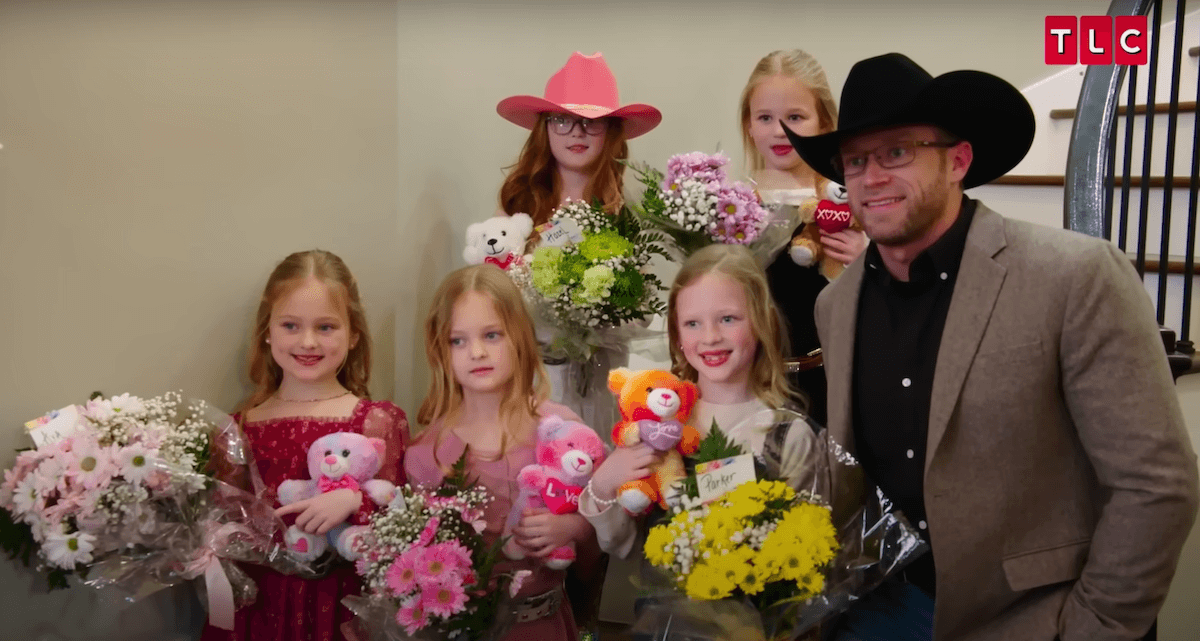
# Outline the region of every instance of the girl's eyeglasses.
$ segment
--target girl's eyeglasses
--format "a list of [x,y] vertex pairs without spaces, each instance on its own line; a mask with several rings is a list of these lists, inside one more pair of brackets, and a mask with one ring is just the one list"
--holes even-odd
[[589,135],[597,135],[605,133],[608,127],[607,119],[602,118],[598,119],[578,118],[573,117],[562,114],[554,114],[548,117],[548,122],[551,130],[560,135],[567,135],[571,133],[577,125],[581,126],[583,131]]

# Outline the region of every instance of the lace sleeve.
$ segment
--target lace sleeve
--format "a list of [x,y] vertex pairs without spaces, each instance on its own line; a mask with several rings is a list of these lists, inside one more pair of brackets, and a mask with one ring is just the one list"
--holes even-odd
[[370,410],[364,421],[363,432],[365,436],[383,439],[386,445],[383,464],[377,477],[399,485],[406,482],[403,466],[403,457],[409,442],[409,426],[406,415],[400,408],[389,402],[383,402]]

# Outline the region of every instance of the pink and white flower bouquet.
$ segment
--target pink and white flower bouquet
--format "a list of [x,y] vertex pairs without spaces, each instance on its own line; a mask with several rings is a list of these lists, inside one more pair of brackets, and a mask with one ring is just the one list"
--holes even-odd
[[487,543],[482,535],[485,525],[484,508],[491,499],[484,488],[465,480],[463,460],[459,461],[452,474],[436,490],[402,486],[389,506],[372,517],[368,532],[358,538],[354,549],[362,555],[355,565],[364,582],[364,595],[342,599],[344,604],[356,613],[371,637],[393,640],[419,639],[459,639],[467,641],[500,638],[512,623],[507,603],[517,592],[530,572],[494,573],[503,541]]
[[[51,588],[68,587],[67,577],[77,575],[92,587],[116,586],[140,597],[157,588],[204,576],[214,625],[231,626],[235,601],[246,603],[254,598],[254,585],[230,560],[269,563],[278,556],[284,571],[293,565],[273,539],[283,528],[268,504],[251,493],[215,480],[210,462],[228,470],[247,470],[251,465],[239,430],[232,418],[201,401],[184,402],[182,394],[171,392],[148,400],[127,394],[106,398],[96,395],[84,405],[69,406],[26,425],[37,447],[20,452],[13,467],[5,471],[0,494],[0,545],[10,556],[46,572]],[[219,461],[209,459],[214,451],[219,453]]]
[[724,167],[729,161],[725,155],[693,152],[674,155],[668,160],[666,174],[646,164],[629,164],[646,188],[641,202],[633,207],[640,216],[664,234],[682,259],[706,245],[717,243],[751,245],[757,240],[767,224],[769,214],[753,187],[743,182],[729,182]]

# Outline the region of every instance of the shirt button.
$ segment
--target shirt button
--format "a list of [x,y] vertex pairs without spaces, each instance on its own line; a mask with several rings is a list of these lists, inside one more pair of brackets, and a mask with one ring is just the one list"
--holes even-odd
[[903,387],[908,388],[906,387],[910,387],[912,382],[910,378],[906,377],[904,378],[903,378],[901,382]]
[[906,453],[907,458],[912,459],[915,455],[914,450],[910,449],[908,449]]
[[918,522],[918,526],[921,530],[925,530],[927,529],[927,525],[926,521],[922,520]]
[[943,271],[940,275],[940,278],[943,280],[947,280],[948,278],[948,273],[944,272]]

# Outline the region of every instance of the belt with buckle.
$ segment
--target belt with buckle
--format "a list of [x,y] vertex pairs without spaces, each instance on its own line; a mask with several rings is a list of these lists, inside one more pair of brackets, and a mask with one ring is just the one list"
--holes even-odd
[[554,614],[562,604],[563,598],[563,591],[561,585],[547,592],[525,598],[515,603],[513,611],[516,623],[524,623],[548,617]]
[[814,369],[823,365],[823,356],[821,348],[817,348],[806,355],[802,357],[785,359],[785,368],[787,373],[791,374]]

